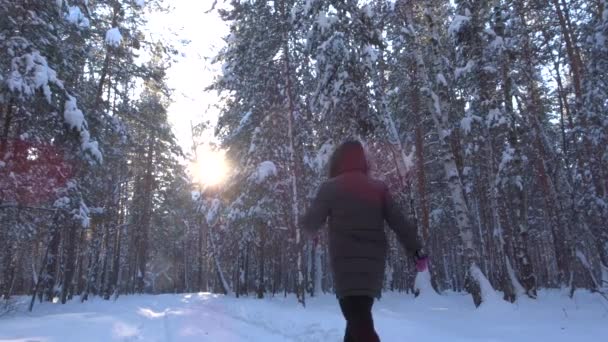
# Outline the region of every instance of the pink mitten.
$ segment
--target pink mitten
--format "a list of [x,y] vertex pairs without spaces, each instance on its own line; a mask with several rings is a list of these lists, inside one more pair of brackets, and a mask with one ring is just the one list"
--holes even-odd
[[418,272],[423,272],[427,270],[428,268],[428,257],[425,256],[425,257],[418,258],[416,261],[416,268]]

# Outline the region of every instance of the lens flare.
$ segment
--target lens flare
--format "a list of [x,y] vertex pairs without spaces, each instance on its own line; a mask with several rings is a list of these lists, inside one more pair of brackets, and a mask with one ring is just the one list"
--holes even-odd
[[223,182],[226,178],[229,172],[229,167],[225,157],[225,152],[213,150],[202,146],[197,149],[197,159],[192,166],[192,171],[195,181],[204,186],[214,186]]

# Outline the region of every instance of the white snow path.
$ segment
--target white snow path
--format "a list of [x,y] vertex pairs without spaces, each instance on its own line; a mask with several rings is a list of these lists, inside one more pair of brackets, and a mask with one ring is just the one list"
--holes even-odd
[[[182,295],[146,295],[120,297],[117,302],[97,299],[81,304],[77,300],[66,305],[54,304],[37,304],[33,313],[24,312],[24,307],[17,312],[0,318],[0,342],[136,341],[165,342],[194,341],[227,342],[236,341],[325,341],[338,342],[342,340],[344,324],[336,299],[330,295],[309,299],[306,309],[299,306],[294,298],[277,297],[272,299],[236,298],[201,293]],[[608,309],[599,296],[579,291],[571,301],[562,291],[544,291],[537,301],[523,300],[516,304],[491,303],[475,310],[469,297],[458,294],[418,299],[406,295],[388,294],[374,306],[375,325],[382,341],[455,341],[484,341],[488,342],[517,341],[601,341],[608,333]]]

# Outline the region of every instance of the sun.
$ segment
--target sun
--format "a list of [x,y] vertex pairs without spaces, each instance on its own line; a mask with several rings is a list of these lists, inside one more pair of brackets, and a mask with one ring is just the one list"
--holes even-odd
[[197,150],[197,155],[196,153],[197,160],[192,164],[194,181],[204,186],[214,186],[223,182],[226,178],[229,172],[229,168],[225,156],[225,152],[223,151],[212,150],[204,146],[200,146]]

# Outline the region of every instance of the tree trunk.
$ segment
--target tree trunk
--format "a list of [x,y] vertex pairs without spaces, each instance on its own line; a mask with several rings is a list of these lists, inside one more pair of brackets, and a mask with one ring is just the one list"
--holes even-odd
[[261,233],[261,237],[259,245],[258,278],[257,298],[260,299],[264,298],[264,295],[266,291],[265,282],[265,262],[266,264],[265,252],[267,236],[266,232],[267,228],[265,224],[262,224],[260,228],[261,228],[262,232]]
[[[474,244],[474,235],[468,205],[465,198],[465,193],[460,175],[455,161],[455,157],[450,147],[450,137],[448,123],[448,114],[442,103],[442,98],[446,98],[445,91],[441,84],[434,84],[427,72],[419,72],[423,79],[424,91],[428,97],[428,105],[442,149],[440,158],[443,166],[457,225],[467,267],[465,275],[465,289],[472,295],[475,305],[479,306],[489,294],[483,293],[488,290],[489,283],[484,274],[479,268],[479,256]],[[438,50],[439,39],[436,30],[436,25],[431,13],[432,4],[427,1],[425,17],[431,33],[432,55],[432,65],[427,68],[419,50],[416,51],[417,57],[418,70],[428,70],[434,75],[442,72],[442,58]],[[412,19],[407,21],[411,23]],[[438,94],[435,89],[439,90]]]
[[[289,38],[286,30],[284,30],[283,39],[283,69],[285,80],[285,85],[287,100],[288,137],[289,155],[289,166],[291,189],[292,225],[295,232],[295,243],[297,250],[296,254],[297,276],[296,292],[300,303],[305,307],[305,301],[306,285],[303,273],[302,256],[302,242],[301,231],[299,221],[300,217],[299,208],[299,199],[297,181],[298,162],[295,137],[295,117],[296,111],[292,87],[292,69],[290,63],[290,57]],[[281,17],[286,18],[285,4],[282,0],[279,5]]]
[[67,303],[68,296],[70,292],[73,278],[75,272],[76,260],[76,249],[78,224],[76,222],[72,222],[67,226],[65,233],[64,252],[65,259],[64,266],[65,267],[62,281],[61,302],[63,304]]
[[582,102],[582,98],[583,94],[582,89],[582,79],[581,75],[582,71],[582,67],[580,55],[574,41],[574,35],[567,23],[569,15],[567,7],[564,2],[565,7],[562,9],[559,3],[559,0],[551,0],[554,6],[559,22],[562,33],[566,46],[566,50],[570,63],[574,86],[575,94],[578,103],[577,108]]
[[48,248],[49,251],[45,268],[45,273],[43,277],[44,281],[43,290],[44,288],[45,299],[48,301],[52,301],[55,295],[55,286],[57,282],[57,272],[58,256],[60,240],[60,235],[58,226],[58,222],[55,222],[52,227],[50,232],[50,236]]
[[2,132],[2,136],[0,136],[0,160],[3,160],[8,149],[9,136],[12,122],[13,118],[13,98],[11,97],[6,105],[6,108],[4,118],[4,122],[2,126],[3,127]]

